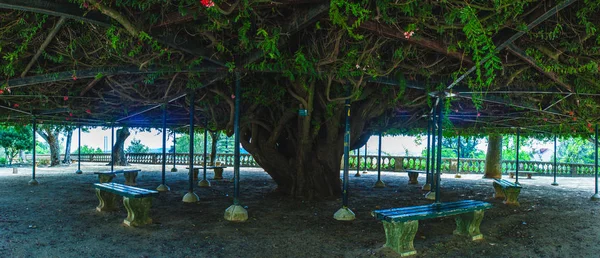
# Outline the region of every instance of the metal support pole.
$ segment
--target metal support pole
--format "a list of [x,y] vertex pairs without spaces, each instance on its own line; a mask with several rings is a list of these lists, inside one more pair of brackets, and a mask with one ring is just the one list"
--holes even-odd
[[595,127],[595,149],[594,162],[595,182],[595,192],[593,196],[592,195],[591,200],[596,201],[600,200],[600,196],[598,193],[598,136],[599,138],[598,130],[598,124],[596,124]]
[[82,174],[81,167],[81,125],[79,125],[78,128],[78,168],[76,172],[76,174]]
[[111,172],[115,171],[114,170],[114,123],[111,123],[111,163]]
[[32,179],[27,183],[30,185],[37,185],[40,183],[36,180],[35,176],[36,168],[36,138],[37,122],[35,117],[34,116],[32,123],[33,142],[32,159],[33,164],[32,167]]
[[342,207],[334,215],[334,219],[347,221],[355,219],[355,215],[348,207],[348,190],[349,180],[348,176],[349,172],[350,132],[350,115],[351,109],[350,99],[348,98],[345,102],[345,123],[344,146],[344,164],[342,188]]
[[460,171],[460,159],[461,141],[461,136],[462,135],[458,134],[457,139],[457,166],[456,171],[455,178],[461,178]]
[[360,149],[359,147],[356,151],[357,163],[355,164],[357,164],[355,177],[359,177],[361,176],[360,171]]
[[558,186],[558,183],[556,182],[557,172],[557,135],[554,135],[554,153],[553,166],[553,170],[554,180],[552,184],[550,185],[557,186]]
[[189,166],[188,164],[189,170],[189,179],[188,177],[189,188],[188,193],[185,194],[182,201],[188,203],[199,202],[199,197],[193,191],[194,161],[194,135],[195,119],[194,115],[195,107],[195,91],[191,90],[189,94],[190,103],[190,107],[189,111],[190,115],[189,138]]
[[438,126],[438,133],[437,142],[438,146],[437,151],[437,157],[436,177],[434,177],[435,181],[435,204],[441,204],[440,195],[440,179],[441,175],[442,157],[442,137],[443,130],[442,126],[443,116],[443,98],[440,97],[438,105],[438,120],[437,118]]
[[367,153],[367,143],[365,143],[364,154],[365,163],[365,167],[363,173],[364,174],[366,174],[367,173],[368,165],[369,164],[367,158],[368,154]]
[[519,176],[519,163],[520,137],[520,128],[517,128],[516,139],[516,161],[515,178],[516,178],[515,183],[518,184],[519,184],[519,180],[518,182]]
[[176,167],[176,133],[174,129],[173,132],[173,166],[171,170],[171,172],[176,172],[178,171]]
[[382,158],[381,160],[382,146],[382,133],[383,132],[379,131],[378,136],[378,149],[377,168],[377,182],[376,182],[374,187],[377,188],[381,188],[385,187],[385,185],[383,181],[381,179],[381,164]]
[[167,134],[166,121],[166,105],[163,105],[162,124],[163,122],[162,131],[162,183],[157,188],[158,191],[165,192],[170,190],[170,189],[166,184],[166,161],[167,157],[166,152],[166,138]]
[[234,96],[235,100],[234,105],[234,180],[234,197],[233,204],[225,210],[224,218],[229,221],[242,222],[248,220],[248,215],[247,211],[244,207],[240,205],[239,196],[240,163],[240,122],[241,96],[242,98],[241,89],[241,77],[239,71],[235,74],[236,76],[235,94]]
[[235,102],[234,125],[234,172],[234,196],[233,205],[239,206],[239,189],[240,167],[240,117],[241,93],[241,81],[240,74],[236,72],[235,98]]
[[203,178],[198,184],[198,186],[203,187],[210,187],[210,182],[206,179],[207,167],[207,151],[208,131],[208,119],[205,118],[204,133],[204,139],[203,166]]
[[430,174],[431,190],[435,189],[435,182],[433,174],[434,176],[437,161],[436,156],[437,156],[436,147],[436,142],[437,138],[436,135],[437,121],[435,111],[435,107],[432,115],[431,140],[431,159],[430,170]]
[[430,191],[431,189],[431,184],[432,178],[430,172],[431,174],[431,141],[432,121],[430,115],[427,119],[427,132],[426,153],[426,183],[423,185],[422,190],[426,191]]

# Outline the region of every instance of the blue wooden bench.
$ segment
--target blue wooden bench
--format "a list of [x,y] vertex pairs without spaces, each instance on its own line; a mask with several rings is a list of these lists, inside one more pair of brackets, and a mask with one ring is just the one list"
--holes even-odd
[[463,235],[471,237],[472,240],[479,240],[484,238],[479,228],[484,215],[484,210],[491,208],[491,204],[486,202],[473,200],[463,200],[461,201],[427,205],[387,209],[383,210],[376,210],[371,213],[378,220],[383,222],[386,238],[386,242],[384,246],[392,249],[402,256],[407,256],[416,254],[413,243],[418,227],[419,220],[457,215],[455,218],[457,226],[453,233],[457,235]]
[[136,180],[139,172],[141,172],[141,169],[128,169],[126,170],[103,171],[95,172],[93,173],[98,175],[99,181],[101,183],[105,183],[112,182],[113,178],[116,177],[116,174],[123,174],[125,178],[125,184],[128,185],[133,186],[137,185],[137,184]]
[[97,211],[112,211],[117,210],[116,203],[117,196],[123,196],[123,203],[128,213],[127,218],[122,222],[128,226],[140,226],[152,223],[149,213],[152,202],[152,197],[158,196],[158,191],[144,189],[126,185],[115,183],[95,183],[94,186],[95,190],[100,203],[96,208]]
[[518,184],[509,181],[504,179],[494,179],[493,185],[495,190],[494,198],[504,199],[504,203],[508,205],[514,205],[519,206],[518,197],[520,193],[522,187]]

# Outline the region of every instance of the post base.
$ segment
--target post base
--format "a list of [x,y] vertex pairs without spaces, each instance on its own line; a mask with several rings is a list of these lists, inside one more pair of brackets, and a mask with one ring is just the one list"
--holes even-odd
[[462,177],[461,174],[455,174],[454,178],[461,178]]
[[357,177],[361,177],[361,176],[360,172],[358,172],[353,176]]
[[559,184],[555,182],[554,182],[550,185],[554,186],[558,186]]
[[174,167],[169,171],[173,172],[177,172],[178,171],[176,167]]
[[428,192],[425,196],[426,199],[431,200],[435,200],[435,192],[433,191],[429,191],[431,192]]
[[596,194],[594,194],[591,198],[592,201],[600,201],[600,196],[597,192]]
[[236,205],[234,204],[227,208],[224,214],[224,219],[229,221],[236,222],[243,222],[247,220],[248,219],[248,215],[247,210],[240,205]]
[[80,170],[78,170],[74,173],[78,174],[82,174],[82,171]]
[[375,183],[374,188],[385,188],[385,183],[383,181],[379,180]]
[[425,191],[430,191],[431,189],[431,184],[429,183],[425,183],[427,184],[423,185],[422,190]]
[[39,185],[39,182],[35,179],[31,179],[28,183],[28,185],[34,186]]
[[356,218],[354,212],[352,212],[349,208],[345,207],[341,207],[334,215],[333,218],[340,221],[351,221],[355,219]]
[[199,187],[207,188],[211,186],[210,182],[208,180],[204,179],[198,182],[198,184]]
[[189,192],[185,194],[182,200],[183,202],[190,203],[198,202],[199,200],[199,199],[198,195],[193,192]]
[[170,187],[164,184],[159,185],[156,189],[158,190],[156,191],[162,192],[166,192],[170,191]]
[[368,173],[367,170],[365,170],[361,173],[363,174],[367,174]]

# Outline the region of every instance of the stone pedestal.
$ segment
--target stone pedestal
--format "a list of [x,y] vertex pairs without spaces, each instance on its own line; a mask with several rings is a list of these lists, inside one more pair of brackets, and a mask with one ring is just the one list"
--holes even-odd
[[214,175],[213,179],[215,180],[219,180],[223,179],[223,168],[214,168]]
[[149,215],[152,202],[152,197],[142,198],[133,198],[123,197],[123,203],[128,213],[127,217],[123,222],[125,225],[134,227],[146,225],[152,223],[152,220]]
[[35,186],[39,185],[39,182],[35,179],[31,179],[28,183],[28,185]]
[[417,231],[418,227],[418,220],[413,221],[399,222],[391,222],[383,221],[383,224],[386,236],[386,242],[384,247],[390,248],[402,256],[402,257],[407,256],[414,255],[417,253],[413,245],[413,241]]
[[100,183],[107,183],[112,182],[112,181],[115,176],[114,174],[98,174],[98,178]]
[[118,197],[118,195],[109,192],[103,191],[99,189],[95,189],[96,194],[99,200],[99,204],[96,208],[97,211],[102,212],[114,211],[117,210],[116,201]]
[[[194,168],[193,171],[193,180],[198,180],[199,168]],[[189,173],[188,171],[188,177],[189,175],[190,171]]]
[[124,174],[125,180],[125,184],[131,186],[136,186],[137,184],[136,180],[138,175],[138,172],[125,172]]
[[467,236],[474,240],[482,240],[483,236],[480,231],[480,225],[484,216],[484,210],[478,210],[480,211],[475,211],[467,213],[455,215],[455,219],[457,228],[452,233],[456,235]]

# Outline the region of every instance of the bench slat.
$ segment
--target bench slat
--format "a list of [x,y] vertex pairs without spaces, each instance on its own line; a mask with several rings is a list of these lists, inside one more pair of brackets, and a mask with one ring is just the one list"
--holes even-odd
[[391,222],[400,222],[412,220],[417,220],[447,216],[455,215],[477,210],[488,209],[492,207],[492,205],[482,201],[466,200],[456,202],[444,203],[438,205],[434,204],[428,205],[381,210],[377,210],[373,212],[378,220],[385,220]]
[[498,184],[504,188],[522,188],[521,186],[513,182],[507,181],[509,180],[501,179],[494,179],[494,182]]
[[116,183],[94,183],[94,188],[106,191],[123,196],[131,198],[140,198],[154,196],[158,196],[158,191],[134,187],[120,184]]
[[94,174],[115,174],[126,173],[137,172],[141,172],[141,169],[131,169],[129,170],[120,170],[108,171],[104,171],[94,172]]
[[[424,210],[431,210],[433,206],[431,205],[423,205],[419,206],[410,206],[406,207],[394,208],[382,210],[376,210],[375,212],[381,213],[385,215],[391,214],[395,212],[401,212],[405,213],[418,212]],[[455,206],[457,206],[464,205],[481,202],[480,201],[470,200],[465,200],[461,201],[455,202],[442,203],[441,206],[445,208],[451,208]]]

